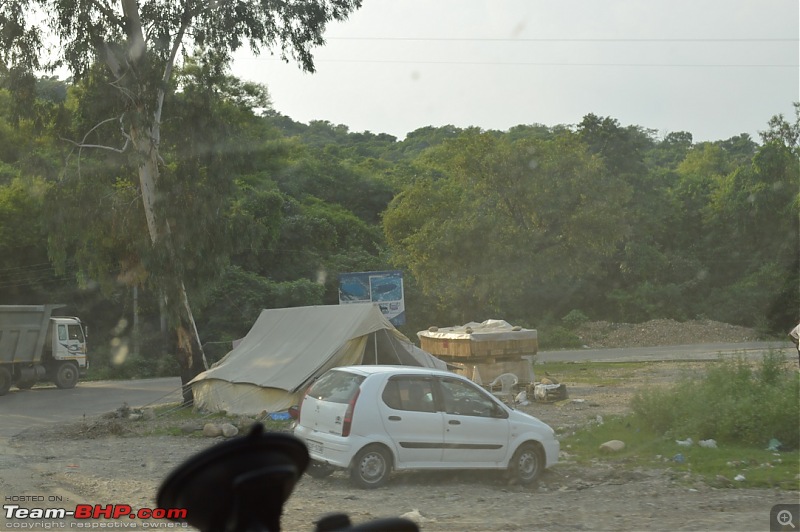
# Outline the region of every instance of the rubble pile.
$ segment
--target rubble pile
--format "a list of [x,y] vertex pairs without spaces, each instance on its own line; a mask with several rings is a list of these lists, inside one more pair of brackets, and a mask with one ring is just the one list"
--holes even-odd
[[716,343],[739,343],[759,340],[757,333],[752,329],[709,320],[697,320],[682,322],[669,319],[657,319],[638,324],[622,323],[613,323],[604,321],[588,322],[579,327],[576,333],[588,348],[596,348],[647,347],[665,345],[682,345]]

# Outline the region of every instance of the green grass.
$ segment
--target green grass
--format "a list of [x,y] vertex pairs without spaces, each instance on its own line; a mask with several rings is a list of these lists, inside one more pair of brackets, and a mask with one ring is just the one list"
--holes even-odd
[[[599,461],[627,469],[646,468],[670,469],[693,482],[700,478],[709,485],[719,487],[752,487],[800,490],[800,481],[797,477],[800,466],[800,454],[795,450],[776,452],[766,450],[769,438],[760,446],[718,443],[718,448],[703,448],[696,443],[689,447],[684,447],[677,444],[674,438],[656,434],[634,415],[606,419],[602,425],[594,424],[562,440],[562,448],[570,457],[565,461],[583,465]],[[620,440],[626,443],[625,449],[617,453],[607,454],[599,450],[599,445],[610,440]],[[734,480],[737,475],[744,475],[745,481]],[[683,462],[674,460],[679,455],[683,456]]]
[[740,357],[735,359],[726,358],[710,364],[704,373],[685,377],[669,388],[643,388],[634,397],[631,403],[634,414],[654,433],[676,438],[690,436],[696,440],[711,438],[729,444],[741,443],[753,446],[765,446],[770,439],[775,438],[794,450],[800,448],[800,375],[792,365],[788,364],[780,352],[770,351],[755,365]]
[[[779,351],[769,351],[760,361],[753,363],[741,357],[725,357],[707,364],[703,371],[688,373],[667,386],[642,386],[631,401],[633,414],[606,419],[602,424],[593,424],[562,439],[562,449],[570,456],[567,461],[584,464],[602,461],[623,468],[667,468],[692,481],[701,478],[709,485],[719,487],[763,487],[800,490],[800,375]],[[538,365],[563,381],[596,384],[605,380],[620,383],[634,373],[639,380],[648,373],[646,363],[632,363],[618,366],[612,373],[608,364],[573,364],[558,363]],[[608,454],[599,451],[600,444],[610,440],[622,440],[626,448],[618,453]],[[699,440],[716,440],[717,448],[705,448],[698,445]],[[781,443],[779,452],[766,450],[773,438]],[[695,443],[687,448],[675,442],[692,438]],[[741,482],[734,479],[739,475],[745,478]]]
[[584,363],[572,362],[547,362],[543,363],[536,363],[533,368],[537,381],[549,374],[550,378],[555,378],[558,382],[599,386],[619,386],[625,384],[639,372],[646,369],[652,362],[588,362]]

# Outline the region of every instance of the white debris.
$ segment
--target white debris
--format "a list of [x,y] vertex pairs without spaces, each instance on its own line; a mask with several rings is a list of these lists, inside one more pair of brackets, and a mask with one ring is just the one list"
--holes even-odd
[[437,520],[435,519],[426,517],[421,514],[418,509],[414,509],[411,511],[403,514],[398,517],[408,519],[416,523],[433,522]]
[[693,442],[692,438],[688,438],[685,440],[675,440],[676,444],[677,444],[681,446],[687,447],[691,446],[694,442]]
[[717,442],[713,439],[706,439],[708,440],[703,440],[699,441],[699,445],[702,447],[707,448],[717,448]]
[[734,477],[734,480],[741,482],[745,480],[746,480],[745,476],[741,474],[738,474],[738,475]]

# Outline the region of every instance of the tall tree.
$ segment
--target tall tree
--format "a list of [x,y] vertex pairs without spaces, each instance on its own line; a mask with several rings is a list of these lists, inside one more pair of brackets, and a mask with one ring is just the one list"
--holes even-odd
[[384,229],[395,260],[414,274],[424,293],[435,296],[442,308],[453,308],[456,313],[442,317],[449,320],[484,319],[500,313],[510,318],[529,320],[540,317],[552,302],[541,300],[542,285],[565,279],[575,281],[598,269],[604,259],[613,251],[623,232],[623,206],[630,196],[630,190],[620,179],[607,173],[601,159],[590,154],[575,134],[564,132],[550,139],[524,139],[514,142],[495,134],[471,130],[427,153],[420,177],[395,198],[384,217]]
[[[11,0],[0,4],[0,20],[3,24],[3,51],[0,56],[9,72],[27,72],[40,65],[38,55],[50,34],[57,39],[56,64],[67,65],[77,81],[87,75],[96,62],[101,62],[113,77],[111,86],[124,97],[126,104],[122,114],[107,119],[119,124],[119,143],[116,149],[128,152],[137,171],[139,195],[151,244],[167,259],[160,264],[177,262],[175,235],[184,229],[171,224],[163,198],[183,192],[162,185],[163,161],[160,153],[164,103],[172,92],[174,72],[187,48],[202,58],[214,54],[223,65],[246,41],[255,51],[277,48],[283,60],[296,59],[306,71],[314,71],[311,48],[324,43],[323,33],[328,21],[343,19],[360,6],[360,0],[292,0],[280,2],[241,1],[235,2],[208,2],[201,0],[122,0],[118,5],[106,0]],[[163,277],[162,288],[172,321],[175,349],[185,381],[202,369],[202,352],[183,278],[178,267]],[[43,24],[24,14],[38,11],[47,15],[39,18]]]

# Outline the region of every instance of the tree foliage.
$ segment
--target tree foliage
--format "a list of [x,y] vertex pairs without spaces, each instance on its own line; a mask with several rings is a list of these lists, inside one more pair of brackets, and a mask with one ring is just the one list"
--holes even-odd
[[573,134],[561,134],[545,140],[526,139],[513,142],[493,134],[471,130],[427,153],[423,160],[430,174],[412,184],[396,197],[384,217],[384,227],[397,264],[409,270],[419,280],[424,293],[436,295],[438,305],[458,309],[462,320],[471,316],[499,313],[521,318],[527,314],[526,305],[541,306],[547,301],[524,300],[532,294],[540,294],[538,287],[564,275],[574,279],[597,270],[599,264],[614,248],[622,233],[620,208],[630,193],[624,183],[605,172],[602,165]]
[[[0,3],[0,22],[4,22],[2,62],[20,103],[32,102],[32,68],[39,66],[39,55],[49,32],[58,40],[54,64],[67,65],[76,80],[98,79],[117,96],[101,98],[102,106],[108,106],[109,115],[80,131],[78,145],[88,147],[87,137],[112,119],[119,127],[118,133],[90,146],[124,153],[129,159],[121,164],[135,169],[138,176],[137,188],[152,251],[147,262],[139,262],[158,283],[175,333],[172,341],[186,380],[201,369],[202,351],[187,293],[187,283],[200,285],[205,272],[217,272],[226,260],[225,250],[216,248],[221,239],[198,240],[212,224],[209,220],[228,196],[213,194],[204,196],[182,182],[198,179],[213,182],[220,169],[228,162],[219,152],[224,123],[201,113],[187,113],[193,123],[206,118],[212,140],[196,137],[184,140],[192,159],[173,166],[161,150],[165,101],[181,88],[172,77],[182,58],[192,54],[199,58],[200,75],[212,84],[193,95],[185,91],[185,101],[198,107],[208,103],[233,52],[247,42],[254,49],[276,49],[283,59],[295,58],[305,70],[314,71],[311,48],[323,44],[323,32],[328,21],[343,19],[361,4],[359,0],[333,0],[278,2],[223,2],[143,0],[122,0],[119,5],[85,0],[17,0]],[[108,175],[119,174],[121,163],[115,160],[109,170],[91,169],[76,178],[94,177],[110,187]],[[140,242],[114,243],[129,257],[142,248]],[[95,253],[77,254],[80,265],[90,268],[97,262]],[[26,17],[29,10],[47,13],[44,24],[35,23],[36,17]],[[115,151],[106,140],[117,137],[119,144]],[[96,70],[99,63],[105,67],[103,73]],[[55,254],[65,254],[62,246]]]
[[[402,140],[319,121],[303,125],[271,110],[268,89],[227,76],[224,54],[206,52],[182,59],[165,94],[153,212],[169,232],[171,250],[152,240],[142,199],[141,152],[131,152],[127,136],[139,115],[106,65],[95,64],[70,83],[44,78],[34,80],[33,107],[19,108],[8,89],[0,89],[0,293],[2,301],[41,303],[44,297],[79,303],[76,312],[93,324],[93,345],[100,347],[129,334],[133,286],[137,286],[143,351],[122,374],[160,373],[169,365],[157,359],[162,295],[180,279],[192,301],[201,335],[212,360],[224,354],[230,341],[245,334],[262,308],[337,303],[338,273],[399,268],[403,269],[409,335],[428,327],[497,317],[527,326],[570,325],[578,318],[636,322],[654,318],[710,318],[782,333],[798,320],[799,297],[800,211],[797,124],[779,116],[769,121],[759,144],[745,134],[714,142],[695,143],[688,131],[658,135],[640,126],[623,126],[613,118],[588,115],[576,126],[519,125],[506,132],[423,126]],[[10,87],[8,74],[0,85]]]

